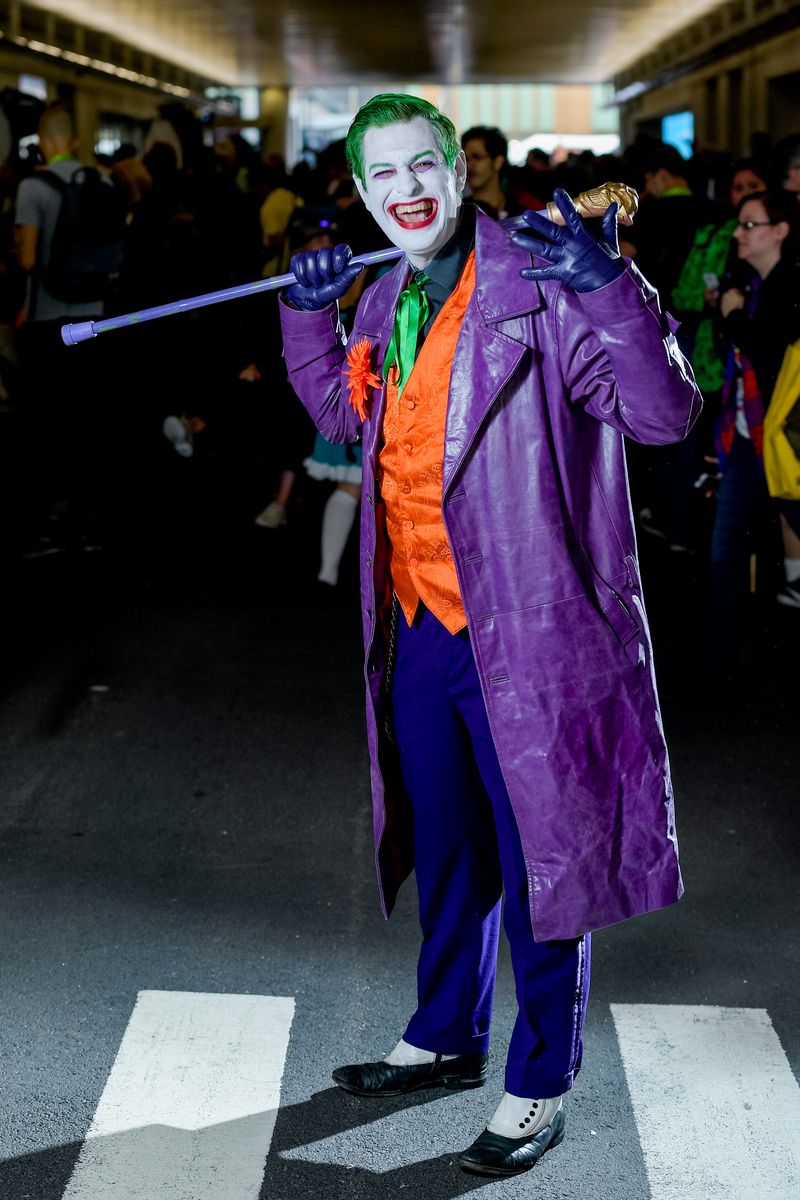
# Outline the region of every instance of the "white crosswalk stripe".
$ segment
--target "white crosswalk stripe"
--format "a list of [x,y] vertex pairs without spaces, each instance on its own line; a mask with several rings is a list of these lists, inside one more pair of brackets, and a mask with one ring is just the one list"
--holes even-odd
[[797,1200],[800,1195],[800,1090],[766,1010],[707,1006],[611,1005],[612,1009],[653,1200]]
[[294,1008],[293,998],[201,993],[148,991],[140,993],[75,1168],[64,1194],[64,1200],[131,1200],[258,1200],[274,1128]]
[[[292,998],[171,992],[141,992],[63,1200],[156,1200],[258,1200],[276,1119],[294,1009]],[[800,1195],[800,1090],[765,1009],[615,1004],[611,1008],[653,1200],[797,1200]],[[371,1119],[372,1139],[381,1150],[375,1161],[362,1161],[364,1148],[357,1129],[341,1132],[284,1153],[286,1158],[360,1167],[369,1171],[403,1170],[419,1112],[414,1108],[380,1119],[376,1112]],[[386,1126],[386,1139],[376,1135],[375,1121]],[[434,1097],[426,1109],[429,1120],[438,1107]],[[442,1100],[443,1123],[451,1101]],[[408,1122],[408,1137],[397,1136]]]

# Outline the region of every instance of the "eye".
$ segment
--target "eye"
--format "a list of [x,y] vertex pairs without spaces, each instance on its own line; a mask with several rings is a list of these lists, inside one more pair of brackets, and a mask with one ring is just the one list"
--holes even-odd
[[436,160],[430,159],[423,159],[414,164],[413,170],[418,173],[432,169],[437,165]]
[[375,180],[390,178],[393,173],[393,169],[387,168],[385,169],[373,172],[371,178]]

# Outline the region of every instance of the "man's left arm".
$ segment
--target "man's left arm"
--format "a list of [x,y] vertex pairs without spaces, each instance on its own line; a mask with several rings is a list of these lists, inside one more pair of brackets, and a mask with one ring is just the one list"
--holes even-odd
[[688,363],[680,351],[674,334],[678,323],[661,311],[657,292],[631,264],[620,278],[595,293],[577,294],[562,288],[555,308],[560,361],[570,397],[584,409],[632,439],[647,444],[669,444],[685,438],[701,411],[702,398]]
[[674,334],[678,324],[660,309],[658,294],[637,270],[618,254],[615,204],[610,207],[603,220],[600,241],[589,233],[566,193],[557,193],[557,201],[568,225],[562,230],[534,214],[525,216],[532,232],[514,236],[519,245],[548,260],[550,266],[522,271],[526,278],[559,280],[562,284],[555,303],[554,325],[563,376],[571,399],[590,413],[635,440],[652,444],[672,443],[684,438],[699,414],[703,402],[689,366],[679,350]]

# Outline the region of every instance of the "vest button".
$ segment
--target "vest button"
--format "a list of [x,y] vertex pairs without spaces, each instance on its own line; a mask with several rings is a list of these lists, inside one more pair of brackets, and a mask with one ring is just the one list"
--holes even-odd
[[414,522],[410,519],[406,519],[403,523],[405,528],[410,530],[414,528]]
[[412,489],[410,485],[407,484],[402,487],[402,492],[405,494],[410,494]]
[[415,557],[408,559],[410,567],[415,568],[419,565],[419,560]]
[[412,400],[408,400],[410,401],[407,401],[407,408],[410,410],[414,410],[416,406],[416,402]]
[[408,453],[410,454],[412,450],[412,443],[408,442],[404,443],[404,450]]

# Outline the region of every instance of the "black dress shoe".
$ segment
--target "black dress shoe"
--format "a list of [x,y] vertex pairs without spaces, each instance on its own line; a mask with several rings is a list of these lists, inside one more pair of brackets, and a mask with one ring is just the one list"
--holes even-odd
[[333,1081],[346,1092],[361,1096],[397,1096],[423,1088],[440,1087],[455,1091],[482,1087],[486,1081],[488,1054],[464,1055],[446,1059],[438,1053],[432,1062],[416,1065],[392,1065],[383,1061],[345,1066],[336,1069],[332,1074]]
[[565,1122],[563,1109],[558,1109],[550,1124],[528,1138],[510,1138],[485,1130],[467,1150],[457,1156],[456,1162],[466,1172],[485,1176],[500,1177],[516,1175],[533,1167],[547,1150],[559,1145],[564,1136]]

